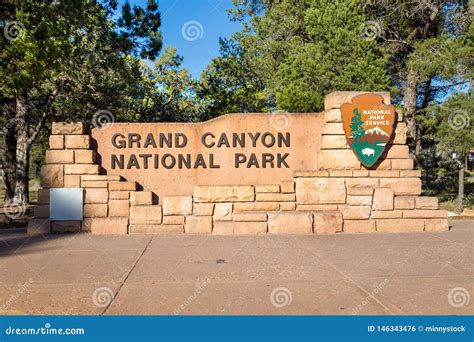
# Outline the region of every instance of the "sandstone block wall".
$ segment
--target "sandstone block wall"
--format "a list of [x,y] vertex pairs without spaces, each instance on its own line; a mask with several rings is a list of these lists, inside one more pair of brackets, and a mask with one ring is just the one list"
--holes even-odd
[[[409,157],[406,141],[406,127],[399,116],[393,140],[378,163],[370,168],[363,167],[347,144],[342,127],[340,106],[360,92],[335,92],[325,98],[324,125],[321,138],[321,149],[317,153],[318,167],[313,170],[302,170],[294,172],[293,177],[275,184],[221,185],[195,185],[192,196],[166,196],[162,198],[147,189],[140,189],[137,183],[119,176],[102,174],[86,126],[81,123],[53,123],[50,147],[46,154],[46,162],[41,171],[41,185],[34,219],[29,222],[28,234],[75,232],[90,232],[94,234],[213,234],[217,235],[280,234],[323,234],[346,233],[440,231],[449,229],[446,210],[439,210],[437,198],[421,196],[420,170],[413,170],[413,161]],[[84,188],[84,221],[49,221],[49,188],[75,188]],[[390,103],[389,93],[381,93],[386,103]]]

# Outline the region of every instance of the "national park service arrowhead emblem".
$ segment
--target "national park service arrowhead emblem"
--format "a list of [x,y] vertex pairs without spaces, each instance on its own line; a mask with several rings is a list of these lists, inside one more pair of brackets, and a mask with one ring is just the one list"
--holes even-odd
[[394,106],[384,104],[382,96],[374,94],[362,94],[352,98],[352,102],[343,104],[341,107],[343,126],[347,142],[362,164],[368,167],[373,166],[379,159],[390,142],[394,128],[395,116],[395,111]]

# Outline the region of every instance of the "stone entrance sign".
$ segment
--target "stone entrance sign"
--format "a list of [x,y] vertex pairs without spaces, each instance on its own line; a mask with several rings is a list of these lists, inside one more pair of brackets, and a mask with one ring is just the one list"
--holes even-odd
[[[94,234],[195,234],[229,235],[256,234],[315,234],[440,231],[448,229],[447,212],[439,209],[437,198],[422,196],[421,173],[413,168],[406,142],[406,127],[400,114],[395,118],[388,93],[335,92],[325,97],[325,112],[302,114],[229,114],[204,123],[116,123],[111,126],[89,131],[84,123],[53,123],[45,162],[40,175],[41,186],[34,218],[28,223],[28,234],[75,232],[90,232]],[[68,212],[82,209],[82,220],[66,215],[57,215],[57,200],[50,201],[50,194],[61,188],[72,188],[74,192],[83,193],[83,200],[60,203],[70,207],[79,204],[82,208],[66,208]],[[353,140],[346,138],[346,133],[360,132],[360,143],[368,145],[352,151]],[[374,103],[387,113],[375,114],[369,121],[364,118],[364,110],[373,110]],[[384,132],[384,139],[363,138],[371,128],[376,133]],[[353,117],[356,107],[362,116],[354,121],[345,119],[341,107]],[[365,148],[373,149],[374,153],[363,154]]]
[[92,138],[97,142],[97,151],[102,167],[108,175],[119,175],[137,182],[144,188],[162,196],[177,195],[192,195],[195,185],[237,185],[277,183],[291,178],[294,171],[316,168],[322,128],[324,119],[322,115],[314,114],[228,114],[203,123],[117,123],[106,129],[92,129]]

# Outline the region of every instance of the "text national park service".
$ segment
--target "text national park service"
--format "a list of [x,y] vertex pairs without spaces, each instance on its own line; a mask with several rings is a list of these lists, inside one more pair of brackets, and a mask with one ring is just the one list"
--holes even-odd
[[[200,147],[190,146],[188,137],[182,133],[163,133],[142,135],[138,133],[129,133],[125,135],[121,133],[115,133],[110,140],[114,148],[119,150],[128,149],[134,149],[138,153],[126,154],[111,154],[111,169],[174,169],[220,168],[220,164],[213,153],[186,153],[186,149],[204,151],[217,148],[238,149],[234,154],[234,168],[289,168],[287,158],[290,153],[253,153],[252,148],[271,148],[276,147],[281,148],[290,147],[290,133],[275,133],[267,132],[225,133],[215,134],[210,131],[202,134],[199,140]],[[176,149],[182,149],[183,152],[176,153]],[[248,148],[249,152],[243,151]]]

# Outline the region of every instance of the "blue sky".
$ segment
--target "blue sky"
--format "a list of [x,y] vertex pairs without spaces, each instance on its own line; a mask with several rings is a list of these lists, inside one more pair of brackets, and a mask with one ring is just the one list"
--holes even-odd
[[[161,29],[163,36],[164,45],[176,47],[179,54],[184,57],[184,67],[188,68],[194,77],[198,78],[205,67],[208,65],[212,58],[219,55],[219,46],[218,42],[220,37],[229,37],[232,33],[241,29],[241,24],[229,21],[226,10],[232,7],[232,0],[158,0],[159,9],[161,13],[162,23]],[[128,0],[131,6],[135,5],[146,6],[146,0]]]

